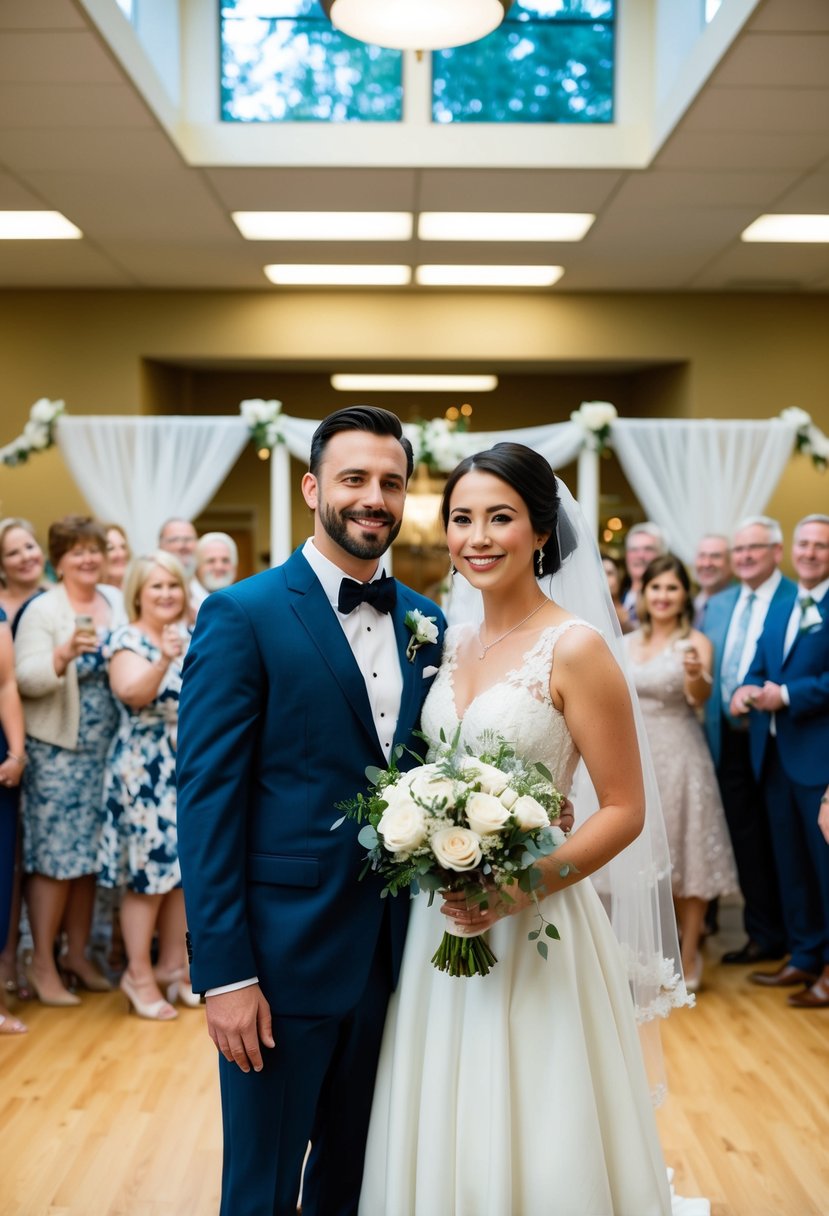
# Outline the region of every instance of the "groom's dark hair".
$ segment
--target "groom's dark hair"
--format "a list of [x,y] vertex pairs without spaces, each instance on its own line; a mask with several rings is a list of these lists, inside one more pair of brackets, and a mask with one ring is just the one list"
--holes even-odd
[[350,430],[359,430],[378,435],[388,435],[398,439],[405,453],[407,465],[407,481],[411,476],[413,469],[413,450],[410,442],[403,434],[402,425],[398,417],[390,411],[379,407],[361,406],[354,406],[339,410],[331,414],[322,421],[312,437],[309,464],[309,472],[316,476],[328,441],[339,432]]

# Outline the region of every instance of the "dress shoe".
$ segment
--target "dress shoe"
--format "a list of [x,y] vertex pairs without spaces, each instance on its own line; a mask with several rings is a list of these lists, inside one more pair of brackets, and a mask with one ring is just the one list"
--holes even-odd
[[799,1008],[824,1008],[829,1007],[829,966],[827,966],[816,982],[802,992],[791,994],[788,998],[789,1005]]
[[780,987],[795,986],[800,984],[813,985],[818,978],[815,973],[802,970],[788,963],[783,965],[774,972],[753,972],[749,975],[749,979],[756,984],[768,987]]
[[721,963],[728,965],[750,965],[766,961],[776,961],[782,958],[786,953],[785,948],[777,951],[763,947],[755,941],[749,939],[741,949],[727,952],[721,957]]

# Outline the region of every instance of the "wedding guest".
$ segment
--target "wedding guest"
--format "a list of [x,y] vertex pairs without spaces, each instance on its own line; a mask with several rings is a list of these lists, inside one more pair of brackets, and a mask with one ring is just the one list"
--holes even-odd
[[754,516],[739,522],[732,537],[731,560],[738,583],[711,597],[705,611],[704,632],[713,644],[714,654],[712,695],[705,704],[705,730],[717,774],[744,901],[743,917],[747,940],[741,948],[726,953],[721,960],[727,964],[748,964],[781,958],[786,952],[786,940],[771,835],[765,812],[765,791],[753,776],[745,719],[731,715],[729,708],[734,691],[744,681],[770,606],[793,593],[793,583],[778,570],[782,555],[782,533],[778,522],[766,516]]
[[0,607],[5,611],[14,636],[21,615],[28,603],[48,586],[44,577],[44,555],[37,541],[33,525],[25,519],[9,517],[0,521]]
[[637,606],[643,572],[650,561],[667,552],[667,545],[663,531],[658,525],[649,520],[630,528],[625,539],[625,562],[627,574],[626,585],[622,599],[623,605],[633,626],[637,624]]
[[799,583],[770,605],[755,654],[742,686],[734,693],[730,709],[735,718],[748,714],[752,764],[755,778],[768,791],[775,827],[772,838],[791,958],[774,972],[753,972],[749,978],[758,985],[780,987],[806,984],[805,989],[789,996],[789,1005],[799,1008],[829,1008],[829,855],[818,819],[820,805],[829,781],[829,546],[829,516],[813,514],[802,519],[795,527],[791,557]]
[[630,633],[635,627],[630,618],[630,614],[624,606],[621,593],[622,579],[621,572],[615,560],[606,554],[602,559],[602,563],[607,579],[609,592],[623,633]]
[[701,628],[706,606],[710,597],[724,590],[732,583],[734,578],[730,562],[729,540],[725,535],[710,533],[702,536],[698,542],[694,563],[695,575],[699,590],[694,599],[694,628]]
[[[25,736],[23,713],[15,679],[13,643],[5,611],[0,607],[0,942],[16,941],[16,929],[12,929],[17,848],[18,810],[18,789],[26,760],[24,748]],[[3,965],[0,993],[0,1035],[25,1033],[27,1028],[22,1021],[11,1015],[5,1003],[5,993],[14,991],[16,975],[12,954],[12,970]]]
[[230,587],[236,580],[238,564],[238,551],[235,541],[228,534],[221,532],[210,532],[203,535],[199,540],[196,547],[196,573],[190,589],[191,604],[196,612],[210,593]]
[[[139,557],[128,568],[124,589],[129,624],[114,631],[109,646],[109,682],[121,705],[121,721],[107,761],[104,826],[101,841],[99,883],[106,888],[124,887],[120,918],[128,965],[119,983],[131,1006],[141,1017],[165,1022],[178,1016],[172,1002],[180,995],[190,1005],[200,1004],[189,985],[185,949],[185,917],[177,843],[175,766],[177,724],[182,662],[189,636],[186,628],[187,590],[183,571],[177,559],[163,550],[151,556]],[[157,932],[158,954],[155,972],[150,951]]]
[[171,553],[178,559],[184,571],[186,580],[192,579],[195,573],[195,553],[198,536],[196,529],[191,521],[178,517],[172,517],[165,522],[160,529],[158,541],[158,548]]
[[103,583],[121,590],[126,569],[132,556],[126,532],[119,524],[111,523],[104,526],[106,538],[106,576]]
[[828,845],[829,843],[829,784],[821,797],[818,815],[818,825]]
[[100,526],[90,518],[76,515],[57,520],[49,529],[49,554],[60,583],[31,604],[21,620],[16,640],[17,675],[26,720],[28,764],[23,779],[24,872],[28,875],[26,897],[35,951],[28,977],[32,988],[43,1004],[76,1005],[79,999],[65,987],[54,958],[55,938],[62,927],[66,935],[66,952],[61,965],[82,986],[92,991],[107,991],[111,986],[86,955],[93,907],[102,812],[104,761],[117,724],[117,710],[108,685],[103,648],[113,624],[112,608],[98,585],[105,569],[106,538]]
[[683,968],[689,990],[696,991],[701,984],[703,963],[700,944],[707,901],[737,889],[737,874],[713,765],[695,709],[709,699],[712,691],[712,647],[710,641],[691,625],[692,605],[690,580],[684,566],[674,555],[666,554],[651,561],[643,573],[639,605],[639,628],[626,638],[634,679],[646,725],[667,829],[677,918],[680,931]]

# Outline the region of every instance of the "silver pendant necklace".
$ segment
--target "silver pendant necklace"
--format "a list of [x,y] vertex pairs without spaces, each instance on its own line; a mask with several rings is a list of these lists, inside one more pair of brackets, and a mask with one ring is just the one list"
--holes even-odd
[[481,631],[482,625],[478,627],[477,635],[478,641],[482,649],[478,657],[479,661],[483,660],[490,649],[491,649],[528,621],[550,601],[545,597],[528,615],[494,640],[488,644],[484,644],[481,637]]

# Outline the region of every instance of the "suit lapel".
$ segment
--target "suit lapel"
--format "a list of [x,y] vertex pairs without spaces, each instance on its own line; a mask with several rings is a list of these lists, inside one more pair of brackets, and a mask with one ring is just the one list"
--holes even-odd
[[[788,651],[783,657],[783,666],[787,663],[795,651],[802,636],[802,632],[799,628],[795,635],[791,646]],[[827,618],[827,608],[826,601],[829,595],[825,595],[820,604],[816,605],[825,625]],[[791,604],[785,619],[784,632],[784,636],[793,605]]]
[[715,663],[714,677],[715,681],[715,688],[719,686],[724,649],[732,616],[740,594],[740,584],[723,593],[723,600],[720,606],[721,610],[710,635],[714,649]]
[[307,632],[343,693],[378,754],[382,758],[382,750],[376,731],[365,682],[347,639],[319,581],[301,552],[297,550],[284,566],[289,591],[291,607],[301,625]]

